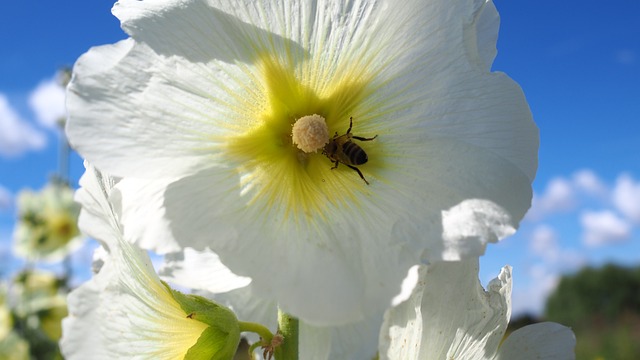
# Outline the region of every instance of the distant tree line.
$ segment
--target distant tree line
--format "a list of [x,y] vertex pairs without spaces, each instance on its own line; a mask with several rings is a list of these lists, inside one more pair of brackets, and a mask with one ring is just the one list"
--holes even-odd
[[640,313],[640,267],[631,268],[610,264],[599,268],[585,268],[573,275],[563,277],[560,281],[557,288],[547,300],[544,317],[548,320],[554,321],[575,327],[598,324],[607,325],[613,324],[624,316],[638,317]]

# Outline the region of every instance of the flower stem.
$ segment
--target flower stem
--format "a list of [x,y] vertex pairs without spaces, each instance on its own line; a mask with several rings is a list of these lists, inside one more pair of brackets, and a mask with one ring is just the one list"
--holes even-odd
[[298,360],[299,356],[298,348],[299,342],[299,322],[297,318],[285,313],[278,309],[278,332],[283,338],[283,342],[281,346],[276,349],[276,360]]
[[269,329],[262,325],[257,323],[238,321],[240,332],[250,332],[257,333],[261,337],[263,341],[267,343],[271,343],[273,335]]

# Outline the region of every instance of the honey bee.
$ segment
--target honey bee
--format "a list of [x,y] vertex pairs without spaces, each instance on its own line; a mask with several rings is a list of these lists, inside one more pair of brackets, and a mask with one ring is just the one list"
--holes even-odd
[[357,172],[362,180],[368,185],[370,184],[365,178],[361,172],[355,165],[360,165],[364,164],[368,161],[368,157],[365,151],[358,145],[351,140],[370,141],[376,139],[377,135],[371,138],[365,138],[351,134],[353,120],[350,116],[350,124],[346,134],[340,135],[336,132],[334,136],[323,148],[323,154],[327,156],[335,165],[330,169],[336,169],[341,162]]

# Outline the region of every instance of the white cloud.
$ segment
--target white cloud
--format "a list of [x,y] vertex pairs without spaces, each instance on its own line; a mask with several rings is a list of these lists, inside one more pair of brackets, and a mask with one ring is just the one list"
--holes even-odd
[[549,225],[544,224],[536,226],[529,240],[529,248],[532,254],[540,258],[543,264],[559,271],[571,271],[579,268],[586,263],[586,259],[576,249],[564,248],[561,245],[561,240],[558,233]]
[[583,229],[583,241],[586,246],[597,246],[625,241],[630,237],[632,228],[631,224],[624,219],[618,216],[610,210],[596,212],[588,211],[583,213],[580,218]]
[[1,213],[8,210],[9,209],[13,206],[13,197],[10,191],[2,186],[1,184],[0,186],[0,213]]
[[53,78],[42,82],[30,93],[29,104],[34,112],[39,123],[48,128],[57,128],[58,122],[66,117],[65,100],[65,91],[56,78]]
[[610,194],[609,188],[604,184],[592,170],[587,169],[583,169],[573,174],[572,179],[576,189],[592,197],[605,201],[609,198]]
[[570,212],[576,210],[585,199],[590,198],[596,199],[604,204],[609,204],[611,196],[610,188],[590,169],[583,169],[574,173],[570,178],[562,177],[556,177],[551,179],[548,183],[542,195],[534,194],[531,208],[527,214],[526,219],[535,222],[540,221],[553,214]]
[[529,247],[532,253],[550,262],[555,262],[558,260],[560,253],[560,249],[558,243],[558,235],[549,225],[539,225],[534,230],[530,238]]
[[43,148],[46,144],[46,139],[45,134],[33,127],[19,116],[17,112],[12,108],[6,96],[0,93],[0,156],[17,156],[25,152],[32,150],[38,150]]
[[[630,239],[640,224],[640,182],[625,174],[619,176],[615,184],[603,181],[595,172],[589,169],[583,169],[567,176],[560,176],[552,178],[542,192],[535,194],[532,207],[526,217],[529,223],[523,225],[528,237],[527,252],[524,268],[528,269],[522,284],[515,284],[513,296],[513,314],[528,313],[541,314],[547,297],[553,290],[561,274],[573,272],[589,263],[598,251],[593,247],[623,242]],[[575,243],[577,231],[582,233],[581,244]]]
[[640,182],[635,182],[629,175],[623,174],[617,180],[616,185],[613,191],[613,202],[617,209],[619,211],[629,219],[636,223],[640,223]]
[[569,181],[560,177],[556,177],[549,182],[545,190],[541,196],[534,195],[531,208],[527,214],[527,219],[533,221],[538,221],[549,215],[549,214],[571,210],[575,208],[576,204],[575,192],[573,184]]

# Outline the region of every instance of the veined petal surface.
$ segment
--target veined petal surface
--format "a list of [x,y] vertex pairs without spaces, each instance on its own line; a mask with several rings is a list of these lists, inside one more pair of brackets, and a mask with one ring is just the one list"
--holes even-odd
[[502,342],[511,313],[511,291],[512,287],[511,268],[505,265],[498,277],[492,280],[485,291],[478,279],[478,259],[439,263],[420,267],[418,283],[410,297],[404,302],[388,310],[380,334],[380,359],[403,360],[459,359],[465,360],[518,359],[574,359],[575,336],[569,328],[555,323],[542,323],[524,327],[513,332]]
[[478,259],[457,262],[444,262],[422,267],[419,271],[419,280],[411,297],[403,303],[387,311],[380,335],[380,359],[488,359],[492,358],[505,332],[510,314],[511,280],[511,267],[504,267],[501,274],[489,284],[488,291],[484,290],[478,281]]
[[[481,0],[377,1],[247,1],[181,0],[147,1],[121,0],[112,10],[131,38],[114,45],[94,48],[79,59],[68,93],[69,120],[66,129],[73,147],[97,166],[116,175],[156,181],[170,180],[164,189],[138,193],[149,195],[150,201],[136,200],[135,210],[122,212],[134,231],[143,229],[130,214],[146,214],[159,229],[169,228],[172,238],[141,234],[140,244],[161,252],[176,251],[176,247],[213,250],[233,273],[251,278],[255,293],[278,302],[282,309],[315,325],[336,325],[362,320],[368,312],[387,307],[410,267],[418,262],[460,259],[481,255],[486,245],[512,233],[531,203],[531,185],[537,166],[538,133],[520,87],[504,74],[490,72],[497,37],[498,15],[493,3]],[[304,154],[292,144],[290,130],[297,118],[315,114],[324,118],[331,134],[344,135],[353,119],[352,135],[375,140],[353,140],[368,156],[368,162],[357,165],[363,177],[347,166],[353,162],[346,153],[336,165],[320,152]],[[475,221],[463,232],[450,228],[466,217]]]
[[117,211],[114,210],[112,191],[116,182],[97,171],[89,165],[87,171],[81,180],[83,187],[77,198],[82,202],[84,215],[79,226],[83,229],[95,230],[92,234],[102,236],[98,238],[106,249],[106,254],[102,254],[103,264],[91,280],[72,291],[69,297],[69,316],[63,320],[63,337],[60,344],[62,352],[67,359],[108,359],[119,358],[142,359],[168,359],[183,358],[187,352],[196,342],[208,325],[190,318],[156,274],[148,254],[123,239]]

